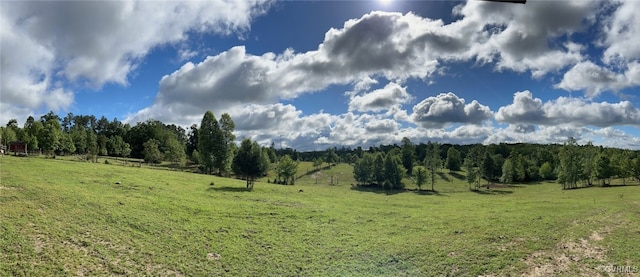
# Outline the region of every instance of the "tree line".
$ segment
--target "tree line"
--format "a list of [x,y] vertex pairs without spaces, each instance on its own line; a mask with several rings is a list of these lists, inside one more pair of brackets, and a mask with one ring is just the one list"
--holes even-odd
[[[453,145],[428,142],[415,144],[405,137],[399,144],[372,146],[366,150],[362,148],[332,147],[325,150],[300,152],[291,148],[276,148],[273,142],[268,148],[246,139],[236,146],[235,125],[229,114],[222,114],[218,121],[212,112],[206,111],[199,125],[194,123],[188,130],[173,124],[165,124],[156,120],[148,120],[134,125],[91,115],[75,115],[71,113],[61,117],[52,112],[43,115],[37,120],[30,115],[20,129],[16,119],[9,120],[5,127],[0,127],[0,144],[5,146],[14,141],[25,142],[31,150],[37,149],[48,156],[75,154],[80,155],[91,161],[97,161],[99,156],[142,158],[147,164],[167,161],[178,167],[186,163],[199,165],[199,172],[224,176],[234,174],[247,180],[249,185],[268,170],[273,169],[276,176],[275,183],[294,184],[298,161],[312,161],[315,169],[319,170],[325,162],[328,166],[341,162],[353,164],[355,180],[361,185],[378,186],[388,189],[404,189],[403,178],[409,177],[420,187],[429,183],[434,191],[437,175],[443,168],[453,172],[464,171],[471,189],[479,189],[483,184],[498,183],[517,183],[544,180],[558,180],[564,190],[581,186],[610,185],[612,178],[621,178],[624,184],[629,177],[640,181],[640,153],[636,151],[596,146],[590,143],[579,145],[572,137],[563,144],[493,144]],[[256,167],[248,170],[248,163]]]
[[[346,159],[351,159],[354,166],[354,177],[360,186],[378,186],[385,189],[404,189],[403,178],[408,177],[421,189],[423,184],[430,184],[433,191],[436,183],[436,177],[443,168],[454,173],[458,171],[464,172],[470,189],[477,190],[483,186],[498,183],[510,184],[546,180],[555,180],[562,185],[562,189],[571,189],[596,185],[609,186],[613,178],[620,178],[624,185],[629,178],[640,182],[640,151],[595,146],[591,143],[579,146],[574,138],[570,138],[563,144],[521,144],[463,145],[440,144],[428,142],[415,145],[407,138],[403,138],[401,145],[383,145],[376,147],[371,147],[366,151],[359,149],[348,151],[340,151]],[[402,178],[396,177],[398,171]],[[393,168],[397,163],[398,169]]]

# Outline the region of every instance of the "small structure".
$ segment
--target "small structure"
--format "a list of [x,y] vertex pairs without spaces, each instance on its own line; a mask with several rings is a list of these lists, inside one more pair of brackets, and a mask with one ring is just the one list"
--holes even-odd
[[9,152],[13,152],[15,156],[16,155],[20,154],[21,155],[28,155],[27,147],[27,143],[23,142],[11,142],[9,145]]

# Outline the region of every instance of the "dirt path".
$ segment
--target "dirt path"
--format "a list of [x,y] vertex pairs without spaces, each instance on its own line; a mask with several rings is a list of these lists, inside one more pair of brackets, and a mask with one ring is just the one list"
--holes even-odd
[[[572,240],[564,240],[559,243],[551,250],[545,250],[536,252],[528,256],[524,259],[524,263],[528,266],[528,270],[520,275],[522,276],[556,276],[560,275],[565,276],[573,275],[584,276],[614,276],[614,274],[605,270],[608,263],[606,253],[608,249],[595,245],[594,242],[601,241],[615,229],[623,224],[620,220],[616,220],[615,224],[609,225],[592,232],[589,237]],[[618,214],[613,217],[619,217]]]

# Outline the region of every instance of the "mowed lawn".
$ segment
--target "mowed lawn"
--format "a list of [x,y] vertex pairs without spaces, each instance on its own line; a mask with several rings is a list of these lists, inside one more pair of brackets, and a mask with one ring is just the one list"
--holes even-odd
[[[336,186],[304,179],[293,187],[258,182],[252,192],[245,191],[243,181],[175,171],[58,160],[0,156],[0,275],[116,275],[303,276],[404,276],[551,275],[607,276],[607,266],[629,266],[631,271],[640,268],[640,186],[581,189],[563,192],[556,183],[531,184],[476,193],[466,190],[466,183],[446,173],[436,186],[438,194],[411,192],[392,193],[353,190],[345,177]],[[334,169],[336,175],[349,169],[342,165]]]

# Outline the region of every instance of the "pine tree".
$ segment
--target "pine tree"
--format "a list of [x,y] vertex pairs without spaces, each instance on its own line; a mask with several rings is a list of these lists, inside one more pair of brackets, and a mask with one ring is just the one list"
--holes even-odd
[[209,174],[213,173],[213,170],[216,165],[216,160],[220,155],[221,151],[220,147],[222,138],[222,133],[215,117],[211,111],[207,111],[204,115],[200,125],[200,128],[198,132],[198,151],[200,159],[200,163],[204,166],[206,172]]

